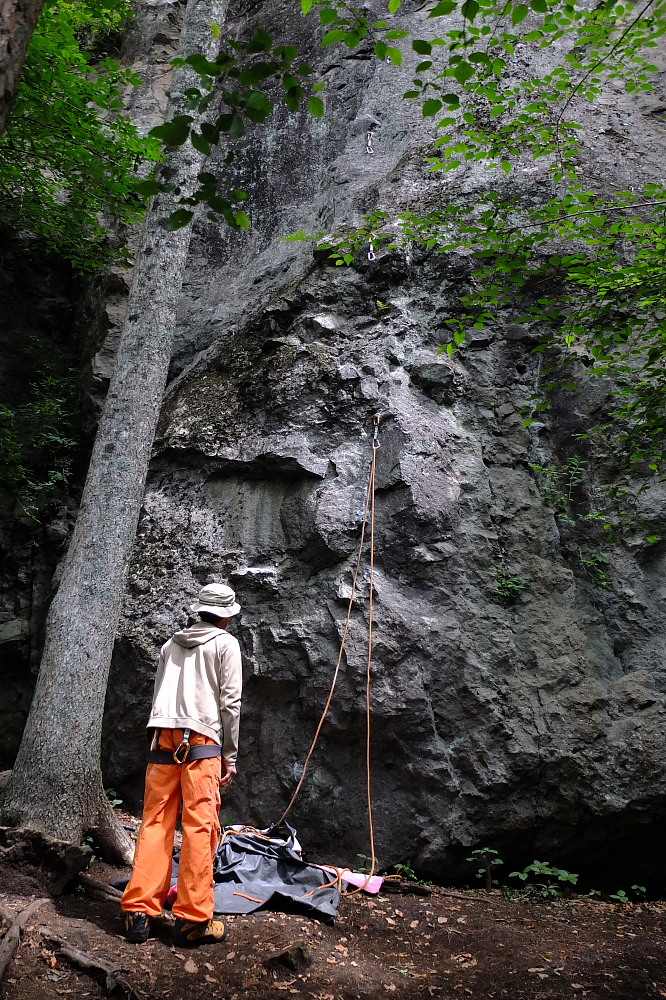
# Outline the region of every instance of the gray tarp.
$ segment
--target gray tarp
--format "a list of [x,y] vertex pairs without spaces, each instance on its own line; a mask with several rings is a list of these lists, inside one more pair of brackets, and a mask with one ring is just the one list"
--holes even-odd
[[302,913],[329,923],[335,919],[341,896],[337,888],[328,884],[333,876],[317,867],[303,861],[294,829],[286,823],[278,829],[270,828],[256,832],[232,827],[224,828],[214,863],[215,899],[215,913],[234,914],[249,913],[261,908]]

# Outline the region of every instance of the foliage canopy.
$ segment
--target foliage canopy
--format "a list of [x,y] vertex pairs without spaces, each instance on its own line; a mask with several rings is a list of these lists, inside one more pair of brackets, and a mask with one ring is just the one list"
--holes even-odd
[[146,203],[136,194],[137,172],[142,162],[159,160],[162,148],[156,140],[142,138],[124,110],[124,93],[137,78],[104,53],[131,13],[128,0],[49,0],[44,8],[30,46],[19,91],[6,133],[0,142],[0,211],[4,224],[35,237],[41,249],[69,259],[80,272],[128,258],[126,250],[111,245],[107,238],[110,223],[133,223],[142,217]]
[[[321,45],[372,46],[376,58],[402,67],[409,47],[416,62],[404,100],[420,102],[423,119],[432,119],[436,130],[429,161],[432,171],[477,169],[473,193],[428,213],[383,211],[380,205],[354,230],[341,235],[298,233],[294,239],[314,239],[331,248],[338,264],[349,264],[368,242],[388,250],[418,244],[437,252],[463,254],[470,262],[470,277],[460,296],[460,311],[449,320],[450,340],[444,347],[450,355],[463,344],[469,329],[491,326],[501,319],[530,324],[541,333],[540,351],[548,351],[543,388],[524,406],[527,427],[550,405],[548,395],[553,389],[576,392],[575,367],[612,378],[617,388],[617,407],[611,415],[609,454],[615,463],[615,497],[627,489],[636,471],[651,477],[665,466],[664,413],[666,402],[666,294],[664,256],[666,241],[666,187],[659,183],[609,196],[583,181],[581,127],[575,114],[583,101],[595,101],[608,81],[620,81],[626,93],[651,92],[657,66],[647,58],[666,32],[666,2],[654,0],[637,4],[608,0],[596,5],[574,0],[445,0],[429,3],[428,18],[441,33],[417,38],[400,26],[400,0],[389,0],[388,9],[395,19],[372,21],[366,9],[338,0],[301,0],[304,15],[317,10],[324,33]],[[500,176],[537,159],[543,162],[543,193],[534,208],[519,203],[509,186],[494,174],[484,183],[477,170],[501,171]],[[539,51],[553,48],[551,58],[539,60]]]

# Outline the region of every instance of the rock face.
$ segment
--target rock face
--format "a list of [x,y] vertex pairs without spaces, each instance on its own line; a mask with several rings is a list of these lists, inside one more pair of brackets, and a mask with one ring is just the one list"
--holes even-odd
[[[317,49],[295,3],[273,26],[269,9],[249,20],[239,9],[230,26],[246,32],[259,22],[310,51],[328,85],[325,120],[282,114],[236,147],[240,186],[249,190],[253,229],[243,236],[198,223],[183,291],[177,351],[145,500],[107,701],[106,779],[132,803],[140,796],[145,725],[158,646],[188,619],[188,606],[204,582],[227,581],[238,591],[244,614],[232,627],[242,644],[246,675],[238,785],[223,807],[223,819],[268,825],[280,816],[298,779],[335,669],[357,553],[371,459],[374,416],[381,413],[376,496],[374,634],[372,681],[372,790],[377,853],[381,863],[406,862],[430,877],[466,878],[469,849],[492,845],[508,861],[524,864],[541,855],[578,871],[603,871],[622,854],[629,872],[653,884],[666,874],[659,836],[666,794],[665,725],[666,548],[641,541],[609,546],[595,521],[583,519],[595,502],[587,465],[569,524],[553,497],[551,464],[570,472],[577,460],[594,464],[594,453],[573,435],[591,429],[608,406],[609,387],[581,376],[579,392],[561,392],[547,418],[525,430],[518,411],[539,383],[541,359],[528,332],[506,320],[450,358],[437,353],[469,279],[470,261],[463,256],[392,252],[340,268],[306,244],[285,243],[282,236],[299,229],[335,232],[375,207],[391,213],[466,197],[483,185],[502,183],[532,205],[550,191],[545,167],[530,165],[506,180],[473,167],[442,176],[426,170],[431,128],[402,96],[407,76],[364,55]],[[365,687],[369,586],[367,548],[336,693],[303,792],[291,816],[312,855],[348,864],[369,851],[365,799]],[[582,113],[588,152],[580,172],[625,187],[658,177],[661,121],[652,104],[612,91]],[[665,495],[652,492],[643,512],[645,536],[665,529]],[[414,28],[426,20],[413,3],[398,24]],[[379,120],[373,155],[365,153],[367,121]],[[210,169],[226,171],[220,154]]]

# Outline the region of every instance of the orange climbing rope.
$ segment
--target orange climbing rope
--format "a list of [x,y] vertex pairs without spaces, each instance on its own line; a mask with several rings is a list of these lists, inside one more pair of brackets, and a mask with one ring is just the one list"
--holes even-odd
[[[372,459],[359,547],[345,622],[336,666],[326,702],[305,760],[300,778],[290,801],[280,819],[278,825],[283,822],[291,810],[302,788],[308,768],[331,704],[338,678],[351,618],[364,546],[368,517],[370,515],[370,564],[368,652],[366,672],[366,763],[368,816],[371,857],[371,868],[364,885],[344,894],[351,895],[363,890],[376,871],[376,864],[371,786],[371,705],[370,701],[373,627],[375,519],[376,457],[379,444],[379,434],[380,416],[376,415],[375,420],[373,438]],[[342,881],[339,875],[335,882]]]

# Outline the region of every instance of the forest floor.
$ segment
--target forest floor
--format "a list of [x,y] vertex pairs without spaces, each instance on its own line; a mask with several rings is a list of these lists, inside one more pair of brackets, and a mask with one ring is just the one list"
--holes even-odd
[[[509,998],[513,1000],[621,1000],[666,997],[666,901],[624,905],[576,898],[546,902],[508,901],[499,890],[489,893],[433,888],[429,896],[382,894],[375,898],[359,894],[343,899],[336,924],[329,926],[301,916],[270,912],[225,918],[228,938],[221,944],[183,951],[168,945],[169,916],[154,924],[154,936],[143,946],[124,941],[118,904],[79,889],[43,903],[25,927],[18,950],[6,970],[0,989],[1,1000],[57,1000],[110,996],[102,983],[74,966],[59,953],[58,938],[92,957],[119,967],[127,988],[116,987],[110,995],[137,1000],[278,1000],[279,996],[317,1000],[379,1000],[409,998]],[[301,973],[269,972],[263,962],[295,943],[303,943],[313,960]],[[3,909],[15,915],[35,897],[6,892],[0,896]],[[94,862],[89,874],[106,884],[128,872]]]

